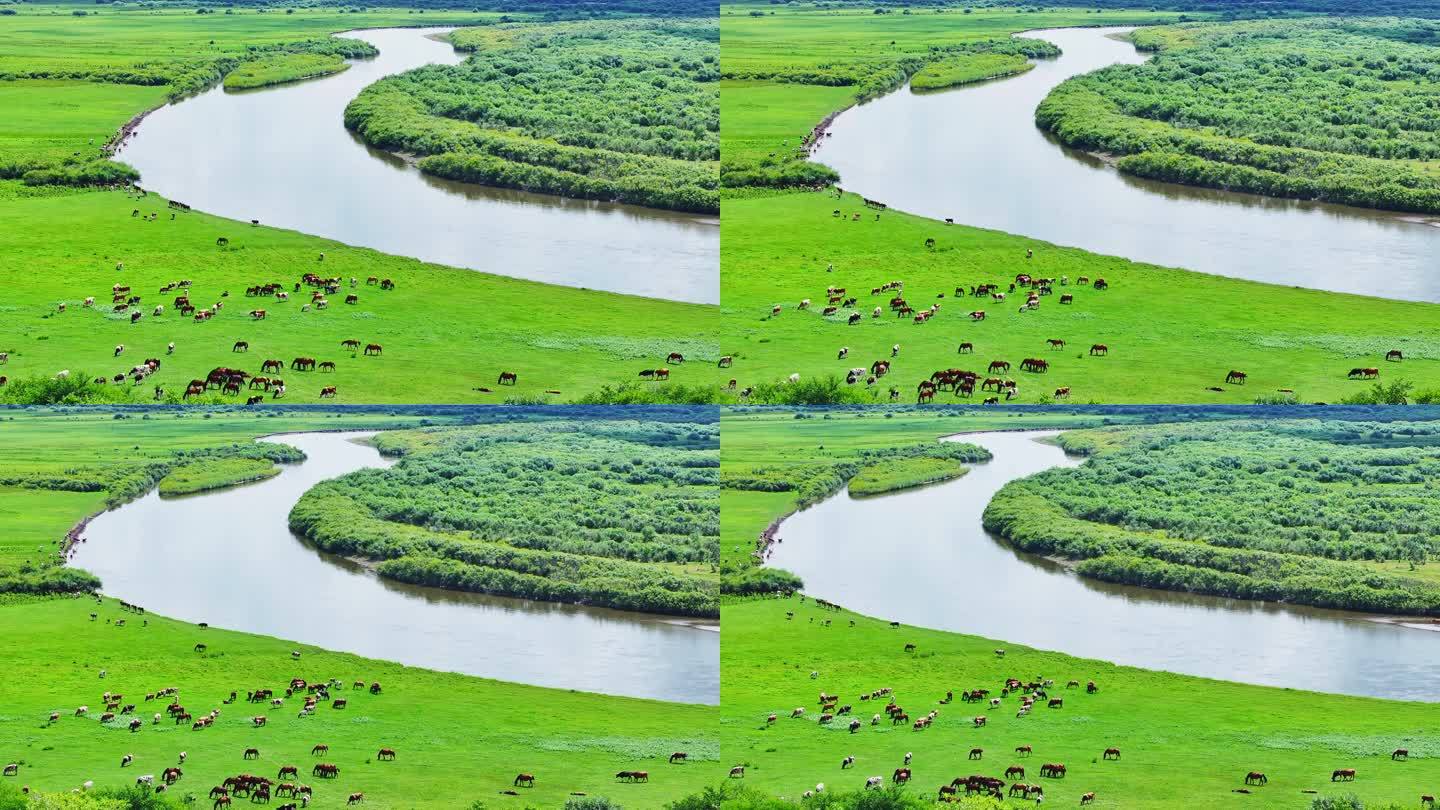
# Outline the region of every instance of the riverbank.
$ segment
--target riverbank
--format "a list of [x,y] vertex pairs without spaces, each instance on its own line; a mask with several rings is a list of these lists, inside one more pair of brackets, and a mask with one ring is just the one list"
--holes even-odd
[[[296,763],[307,777],[311,746],[322,740],[331,747],[324,761],[340,765],[339,779],[311,781],[317,802],[340,803],[350,792],[363,791],[369,804],[448,809],[510,789],[516,772],[534,773],[536,786],[517,790],[527,801],[558,807],[574,792],[608,797],[628,805],[656,806],[691,793],[720,778],[713,708],[588,694],[438,672],[324,650],[314,646],[176,621],[150,612],[138,615],[111,599],[61,598],[0,603],[0,617],[15,648],[1,667],[0,698],[10,708],[0,722],[6,762],[20,762],[19,780],[36,790],[64,792],[89,779],[99,788],[130,786],[138,774],[155,773],[175,764],[181,747],[187,752],[182,781],[172,791],[200,795],[236,772],[239,749],[258,746],[260,772]],[[152,722],[146,710],[140,730],[127,734],[124,723],[100,724],[96,677],[103,670],[105,688],[137,698],[160,684],[177,687],[192,714],[222,709],[213,726],[197,732]],[[279,696],[295,676],[340,678],[344,685],[334,694],[351,704],[340,711],[324,705],[312,716],[297,718],[298,705],[222,705],[231,689],[270,688]],[[649,783],[616,784],[616,771],[649,770]],[[689,765],[669,767],[665,761],[676,750],[689,752]],[[397,751],[395,764],[375,760],[381,746]],[[382,684],[380,694],[349,687],[352,681]],[[86,662],[58,674],[52,665],[59,660]],[[253,729],[250,715],[269,715],[265,729]],[[90,716],[72,717],[74,705],[90,704]],[[45,717],[62,706],[62,720],[46,725]],[[565,723],[535,723],[535,717],[565,717]],[[122,770],[118,765],[123,754],[133,754],[134,764]]]
[[259,62],[246,63],[225,76],[223,86],[228,90],[243,90],[290,83],[334,74],[348,69],[349,65],[344,58],[337,55],[288,54]]
[[[734,601],[723,607],[725,634],[721,663],[726,692],[719,725],[727,763],[745,764],[746,785],[793,800],[822,781],[830,791],[860,790],[871,774],[887,779],[911,751],[912,790],[927,794],[961,774],[983,774],[1006,782],[1042,783],[1047,804],[1074,805],[1083,793],[1095,792],[1097,802],[1127,808],[1233,808],[1242,788],[1251,792],[1243,801],[1267,807],[1292,807],[1303,790],[1333,797],[1355,792],[1367,803],[1396,802],[1407,806],[1440,777],[1440,759],[1416,753],[1426,746],[1417,730],[1427,717],[1440,721],[1440,704],[1406,703],[1251,686],[1113,665],[1107,662],[1047,652],[993,639],[890,624],[886,618],[822,608],[811,598]],[[859,730],[847,734],[844,715],[832,724],[817,724],[816,691],[839,695],[843,704],[884,686],[913,719],[939,712],[923,732],[869,719],[881,707],[855,702]],[[1063,699],[1062,709],[1037,705],[1027,716],[1017,718],[1018,696],[1001,691],[1006,678],[1054,678],[1048,697]],[[987,701],[944,703],[945,693],[989,689]],[[1331,784],[1332,769],[1355,766],[1362,776],[1355,783]],[[1038,779],[1041,763],[1065,763],[1068,771],[1064,779]],[[1266,773],[1268,785],[1245,788],[1244,775],[1256,770]],[[955,752],[981,748],[982,755],[957,769]],[[1409,747],[1410,762],[1391,761],[1392,750]],[[1012,764],[1026,768],[1025,777],[1005,775]],[[1020,744],[1034,749],[1029,759],[1012,752]],[[1118,747],[1120,759],[1102,759],[1103,750]],[[791,707],[805,707],[805,717],[789,719]],[[847,756],[855,757],[853,770],[838,765]],[[1161,781],[1149,777],[1159,768],[1168,775]],[[980,715],[988,721],[978,729],[971,718]],[[988,697],[1001,697],[1001,706],[990,708]],[[783,716],[771,725],[765,717],[777,712]]]

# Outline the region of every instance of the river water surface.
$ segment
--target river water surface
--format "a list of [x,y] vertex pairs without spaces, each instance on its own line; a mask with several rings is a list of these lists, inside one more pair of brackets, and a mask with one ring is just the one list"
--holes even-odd
[[327,648],[429,668],[545,686],[694,703],[719,703],[719,632],[664,617],[456,592],[390,582],[346,559],[318,551],[288,530],[288,512],[301,495],[317,483],[358,469],[391,465],[372,446],[356,442],[366,433],[312,433],[270,438],[302,449],[309,459],[261,482],[199,495],[162,499],[156,491],[91,521],[71,563],[102,577],[104,593],[178,619],[301,641]]
[[712,217],[562,198],[446,181],[424,175],[397,156],[367,146],[343,126],[343,109],[363,88],[383,77],[429,64],[458,64],[464,57],[432,36],[449,29],[382,29],[347,33],[379,48],[378,58],[354,61],[347,71],[324,78],[235,93],[219,87],[152,112],[117,155],[142,172],[142,187],[220,216],[287,228],[422,260],[557,284],[702,303],[718,303],[718,221]]
[[768,563],[792,571],[805,579],[805,592],[865,614],[914,625],[973,634],[1135,666],[1256,684],[1401,699],[1440,701],[1440,634],[1378,622],[1358,614],[1169,592],[1084,580],[1050,559],[1017,551],[984,530],[980,518],[991,497],[1007,482],[1054,467],[1079,465],[1055,445],[1038,441],[1054,432],[1001,432],[953,437],[989,448],[995,458],[955,481],[879,497],[853,498],[844,492],[784,520]]
[[1124,28],[1072,29],[1030,31],[1023,35],[1050,41],[1064,50],[1059,59],[1041,61],[1025,75],[923,95],[907,88],[840,114],[815,159],[839,171],[843,187],[908,212],[1014,233],[1151,263],[1273,283],[1410,300],[1440,301],[1440,227],[1413,218],[1363,209],[1276,199],[1143,180],[1123,175],[1091,155],[1061,146],[1034,125],[1034,111],[1050,90],[1065,79],[1110,65],[1142,63],[1147,57],[1116,37]]

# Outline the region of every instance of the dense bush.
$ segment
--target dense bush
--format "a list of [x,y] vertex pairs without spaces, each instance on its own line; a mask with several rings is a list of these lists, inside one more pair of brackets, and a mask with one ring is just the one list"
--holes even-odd
[[1035,121],[1070,146],[1119,155],[1118,167],[1125,172],[1160,180],[1286,197],[1413,212],[1440,212],[1440,180],[1416,162],[1440,157],[1440,23],[1417,19],[1338,18],[1173,26],[1136,32],[1136,46],[1159,52],[1149,63],[1111,67],[1061,83],[1038,107]]
[[290,513],[290,526],[329,552],[381,561],[380,574],[409,582],[455,589],[681,615],[717,616],[715,581],[682,569],[680,565],[718,563],[718,426],[706,423],[576,420],[382,434],[381,451],[403,456],[393,468],[360,471],[321,484],[306,493]]
[[553,194],[699,212],[718,212],[719,70],[718,28],[713,20],[631,20],[483,26],[453,33],[455,47],[472,53],[462,65],[425,67],[385,79],[367,88],[346,108],[345,124],[374,146],[426,156],[419,164],[422,171],[451,179]]
[[1200,593],[1380,612],[1440,615],[1440,586],[1420,579],[1379,571],[1372,563],[1391,562],[1422,566],[1440,551],[1440,501],[1435,483],[1440,480],[1440,431],[1433,424],[1264,420],[1255,422],[1185,425],[1099,431],[1068,446],[1085,448],[1092,456],[1082,467],[1052,470],[1007,484],[985,509],[984,524],[1026,551],[1080,560],[1077,572],[1103,580]]

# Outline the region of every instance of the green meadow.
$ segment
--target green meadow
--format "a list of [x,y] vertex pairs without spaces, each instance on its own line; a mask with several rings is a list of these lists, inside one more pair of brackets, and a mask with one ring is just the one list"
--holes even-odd
[[[628,393],[631,399],[713,399],[719,381],[717,308],[543,284],[430,264],[292,232],[195,213],[172,214],[163,198],[26,183],[18,178],[37,166],[79,174],[111,164],[96,160],[102,146],[129,120],[177,95],[212,85],[238,68],[242,83],[288,76],[293,61],[327,50],[330,33],[361,27],[478,23],[496,16],[469,12],[437,12],[232,9],[233,13],[101,9],[43,6],[0,17],[0,104],[14,112],[0,121],[0,178],[0,203],[0,251],[8,269],[0,352],[8,352],[0,401],[149,401],[180,401],[188,382],[224,365],[259,374],[261,361],[308,356],[337,364],[333,373],[285,374],[287,398],[315,401],[323,387],[335,386],[339,402],[564,402],[602,394],[681,351],[692,363],[672,367],[669,379]],[[245,288],[277,281],[288,289],[306,272],[360,279],[356,289],[344,288],[328,310],[302,313],[302,300],[245,299]],[[142,385],[92,386],[60,395],[15,388],[16,381],[49,379],[66,369],[74,379],[112,378],[150,357],[160,358],[163,366]],[[178,317],[162,286],[188,278],[197,307],[224,301],[225,309],[205,324]],[[132,326],[127,313],[111,313],[111,286],[131,286],[144,317]],[[382,345],[381,358],[341,351],[344,339]],[[364,283],[370,277],[393,279],[394,291]],[[519,375],[514,385],[497,386],[502,370]],[[213,390],[200,400],[236,401]],[[249,343],[249,353],[231,351],[238,340]],[[247,313],[266,309],[264,321]],[[359,303],[340,304],[352,292]]]
[[[829,114],[898,86],[919,70],[943,70],[946,46],[986,41],[1024,30],[1056,26],[1174,22],[1175,13],[1057,10],[1032,13],[1011,7],[964,11],[947,7],[874,15],[873,9],[735,4],[722,6],[722,174],[731,176],[722,205],[723,353],[733,355],[738,389],[753,388],[754,402],[875,402],[916,400],[918,384],[937,370],[957,368],[984,374],[992,360],[1010,362],[1019,402],[1251,404],[1257,401],[1329,402],[1375,396],[1375,382],[1407,389],[1410,401],[1431,401],[1440,391],[1440,329],[1435,328],[1434,306],[1264,284],[1150,265],[996,232],[865,207],[858,196],[774,185],[785,180],[820,188],[838,180],[825,167],[803,162],[802,139]],[[1003,294],[1018,273],[1056,278],[1055,292],[1036,311],[1018,312],[1024,289],[1003,301],[955,295],[955,289],[995,282]],[[890,281],[903,281],[905,302],[917,312],[939,305],[936,315],[919,324],[887,307],[893,292],[873,296],[870,291]],[[869,366],[876,360],[892,360],[889,372],[872,386],[843,384],[848,369]],[[844,288],[857,303],[823,316],[830,287]],[[943,389],[935,402],[978,402],[997,393],[977,390],[972,401]],[[1025,358],[1046,359],[1047,373],[1019,372]],[[1351,369],[1380,368],[1379,380],[1350,379]],[[1245,384],[1226,384],[1230,370],[1246,373]],[[1403,351],[1404,362],[1383,361],[1392,348]],[[1078,281],[1105,278],[1106,292]],[[795,373],[802,385],[788,389],[783,383]],[[1089,354],[1096,343],[1109,347],[1106,355]],[[974,354],[959,354],[961,343],[973,343]],[[1073,295],[1073,304],[1059,304],[1060,293]]]
[[[146,773],[159,777],[186,752],[182,778],[167,791],[173,806],[210,805],[209,791],[227,777],[249,772],[273,778],[283,765],[295,765],[320,806],[340,806],[353,791],[365,793],[365,806],[432,808],[558,808],[575,793],[608,797],[624,807],[662,807],[719,779],[713,708],[548,689],[404,666],[267,637],[231,632],[122,610],[116,601],[75,598],[7,600],[0,608],[7,653],[0,667],[0,760],[19,765],[19,773],[0,786],[0,800],[23,784],[37,791],[67,792],[91,780],[97,789],[126,787]],[[341,680],[331,696],[348,699],[344,710],[323,702],[312,716],[298,717],[301,697],[284,700],[283,707],[246,703],[247,691],[271,688],[279,698],[296,676],[310,681]],[[165,697],[146,702],[145,695],[171,686],[194,717],[220,709],[213,726],[197,731],[169,719]],[[129,714],[102,724],[105,691],[121,694],[143,722],[138,732],[128,731]],[[310,775],[317,761],[339,765],[338,779],[320,779]],[[621,783],[614,776],[620,770],[647,770],[649,783]],[[512,784],[521,771],[536,776],[533,789]],[[671,766],[666,761],[673,751],[687,751],[690,762]],[[351,687],[361,681],[381,683],[381,694]],[[381,746],[396,751],[394,762],[375,758]],[[328,744],[325,756],[311,756],[313,745]],[[268,723],[257,728],[250,718],[264,715]],[[259,749],[257,760],[242,757],[251,747]],[[224,703],[233,689],[239,696],[234,705]]]
[[[745,765],[744,785],[794,802],[821,782],[828,791],[861,791],[867,778],[882,775],[887,786],[907,752],[913,753],[911,782],[903,792],[928,804],[955,778],[978,774],[999,778],[1013,764],[1025,768],[1025,777],[1006,779],[1044,786],[1045,806],[1076,807],[1082,794],[1094,791],[1096,808],[1304,808],[1317,796],[1359,795],[1367,807],[1418,807],[1419,797],[1440,790],[1440,755],[1426,730],[1440,720],[1440,706],[1258,687],[1139,669],[1023,647],[1003,641],[907,626],[892,628],[884,618],[818,608],[812,599],[792,598],[736,601],[723,606],[721,742],[725,767]],[[958,700],[962,690],[987,689],[996,698],[1009,678],[1056,680],[1047,693],[1064,701],[1063,708],[1049,709],[1042,700],[1027,717],[1016,717],[1019,696],[1009,694],[998,708]],[[929,729],[869,722],[887,698],[862,702],[861,695],[887,686],[913,719],[939,710]],[[830,724],[818,724],[821,691],[852,705],[863,726],[852,734],[843,715]],[[1039,778],[1042,763],[1066,764],[1064,779]],[[1332,770],[1355,768],[1355,782],[1331,783]],[[1267,785],[1246,787],[1243,781],[1251,770],[1265,773]],[[1391,761],[1393,749],[1409,749],[1409,761]],[[1104,750],[1120,748],[1120,760],[1103,759]],[[947,690],[956,693],[955,703],[940,705]],[[1014,753],[1022,744],[1033,747],[1030,757]],[[1084,684],[1094,680],[1099,691],[1087,695]],[[984,728],[973,725],[977,715],[988,715]],[[841,768],[846,756],[856,757],[853,768]],[[789,717],[798,706],[806,709],[804,718]],[[968,759],[972,748],[984,751],[978,760]]]
[[224,86],[228,89],[248,89],[301,80],[341,72],[349,66],[341,56],[326,54],[307,54],[301,53],[280,55],[270,59],[246,63],[225,77]]
[[[820,607],[809,597],[781,597],[726,598],[723,608],[721,739],[725,767],[744,766],[744,792],[734,806],[754,810],[789,807],[820,782],[838,807],[921,806],[932,803],[940,786],[973,773],[1003,779],[1008,766],[1022,766],[1027,774],[1005,779],[1043,785],[1047,805],[1076,806],[1084,793],[1095,792],[1094,808],[1302,808],[1318,797],[1358,796],[1369,807],[1410,807],[1440,787],[1440,766],[1425,730],[1440,718],[1437,704],[1410,703],[1252,686],[1121,666],[968,635],[889,624],[887,619]],[[777,480],[804,482],[813,472],[890,448],[933,442],[941,436],[980,430],[1118,427],[1065,434],[1108,441],[1166,429],[1123,426],[1185,418],[1228,419],[1236,414],[1168,408],[1149,413],[924,409],[727,409],[722,417],[722,481],[753,480],[764,470]],[[812,499],[804,490],[754,491],[729,487],[722,491],[722,554],[729,578],[755,568],[755,537],[772,521]],[[1063,698],[1063,708],[1036,706],[1029,716],[1017,717],[1018,696],[1004,696],[996,709],[987,704],[1011,677],[1025,681],[1055,679],[1048,696]],[[868,804],[842,793],[863,791],[867,777],[882,776],[888,788],[906,753],[913,753],[913,780],[891,804]],[[928,729],[870,720],[883,707],[860,697],[887,686],[913,719],[939,711]],[[836,695],[855,709],[831,723],[819,724],[818,692]],[[1039,778],[1042,763],[1066,764],[1064,779]],[[990,689],[986,702],[961,703],[962,690]],[[1333,769],[1356,768],[1355,782],[1330,783]],[[1267,785],[1245,786],[1249,771],[1266,773]],[[1410,750],[1408,761],[1390,759],[1397,747]],[[1118,761],[1102,757],[1111,746],[1122,751]],[[851,716],[862,721],[856,733],[847,731]],[[1022,744],[1034,748],[1030,757],[1014,752]],[[948,690],[956,693],[955,703],[941,704]],[[988,715],[984,728],[974,724],[977,715]]]

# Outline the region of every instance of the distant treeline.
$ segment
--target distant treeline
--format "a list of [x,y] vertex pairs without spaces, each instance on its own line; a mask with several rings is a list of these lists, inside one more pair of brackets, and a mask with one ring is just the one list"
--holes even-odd
[[360,471],[318,485],[303,496],[289,515],[292,528],[329,552],[380,561],[379,574],[408,582],[469,591],[686,616],[718,616],[715,579],[686,570],[685,566],[714,566],[718,561],[718,425],[586,419],[386,433],[376,441],[382,452],[402,458],[393,468]]
[[1440,60],[1440,22],[1383,18],[1327,18],[1174,26],[1136,31],[1136,46],[1158,53],[1146,64],[1115,66],[1065,81],[1039,105],[1035,121],[1071,147],[1117,155],[1119,170],[1152,179],[1284,197],[1411,212],[1440,213],[1440,180],[1421,163],[1440,159]]
[[1061,437],[1067,449],[1092,454],[1082,467],[1052,470],[1007,484],[985,509],[984,525],[1026,551],[1079,561],[1077,572],[1098,579],[1188,592],[1377,612],[1440,615],[1440,584],[1404,572],[1428,564],[1440,548],[1440,424],[1258,420],[1074,432]]
[[382,148],[425,156],[418,163],[422,171],[450,179],[550,194],[704,213],[718,213],[719,102],[719,29],[713,20],[652,19],[485,26],[460,30],[451,35],[456,48],[472,55],[461,65],[433,65],[386,78],[366,88],[346,109],[345,124],[369,143]]

